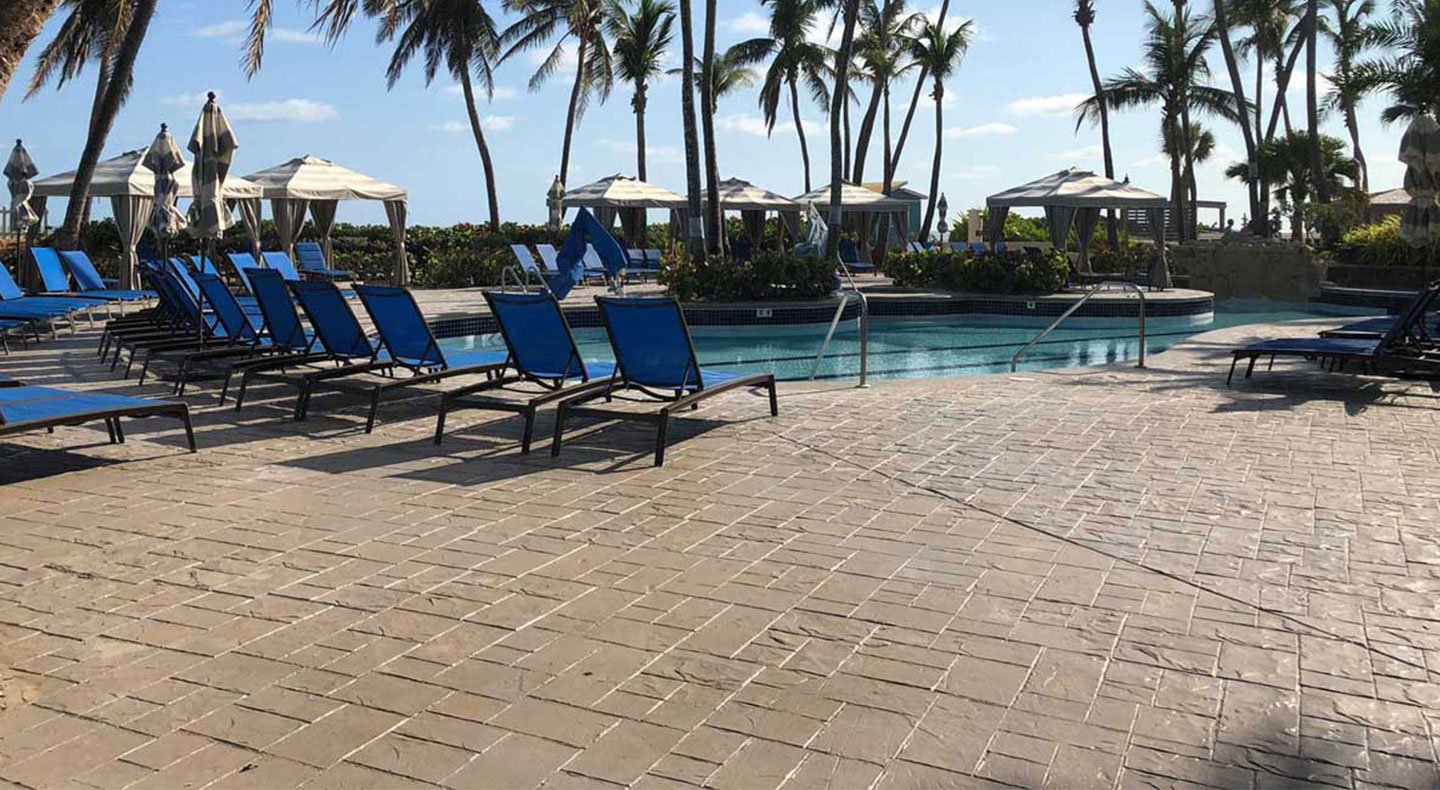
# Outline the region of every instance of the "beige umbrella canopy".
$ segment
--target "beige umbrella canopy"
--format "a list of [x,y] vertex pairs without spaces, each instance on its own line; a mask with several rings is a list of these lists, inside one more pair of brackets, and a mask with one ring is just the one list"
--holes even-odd
[[407,193],[405,189],[344,167],[330,160],[311,155],[306,155],[250,174],[246,177],[259,184],[270,201],[276,227],[283,249],[293,257],[294,242],[303,224],[307,209],[320,235],[327,266],[333,266],[331,233],[334,226],[338,200],[374,200],[383,202],[396,244],[395,280],[402,284],[409,282],[408,261],[404,253]]
[[636,244],[642,235],[646,209],[669,209],[672,213],[672,223],[678,223],[688,204],[686,198],[669,190],[623,174],[616,174],[567,191],[561,199],[561,206],[565,208],[584,207],[590,209],[599,223],[608,230],[613,226],[616,216],[620,217],[627,236]]
[[[840,194],[840,206],[843,213],[908,213],[910,206],[909,202],[887,196],[848,182],[842,182]],[[812,202],[826,214],[831,204],[831,185],[826,185],[794,198],[794,202],[803,205]]]
[[756,186],[744,180],[733,178],[719,182],[719,203],[722,211],[739,211],[746,234],[752,243],[759,244],[764,238],[766,212],[775,211],[780,217],[782,225],[793,239],[799,236],[799,218],[803,205],[779,194]]

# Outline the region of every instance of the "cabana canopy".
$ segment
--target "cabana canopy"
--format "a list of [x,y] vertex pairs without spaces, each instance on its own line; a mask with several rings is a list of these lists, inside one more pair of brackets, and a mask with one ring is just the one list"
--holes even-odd
[[804,210],[802,205],[779,194],[756,186],[744,180],[733,178],[719,182],[719,203],[722,211],[738,211],[747,236],[752,244],[760,244],[764,238],[766,212],[773,211],[777,213],[781,221],[781,227],[793,238],[798,238],[800,213]]
[[327,266],[333,266],[331,234],[334,226],[338,200],[383,200],[396,245],[395,280],[402,285],[409,281],[408,260],[404,249],[407,193],[404,189],[338,165],[329,160],[311,155],[305,155],[251,174],[245,177],[261,186],[264,197],[271,201],[273,217],[283,250],[293,258],[293,247],[308,210],[322,238],[321,242]]
[[[909,222],[910,202],[885,195],[848,182],[841,182],[839,209],[845,221],[845,225],[858,239],[863,258],[868,258],[871,245],[871,239],[877,231],[880,221],[890,221],[899,232],[900,238],[905,239],[909,234]],[[814,204],[822,217],[829,218],[831,213],[831,185],[825,185],[794,198],[798,204]]]
[[688,205],[687,199],[669,190],[623,174],[615,174],[566,192],[561,201],[562,208],[588,208],[602,227],[608,231],[613,227],[616,216],[620,217],[624,234],[632,244],[638,243],[644,234],[643,229],[646,209],[667,209],[671,211],[672,225],[680,225]]
[[1062,251],[1073,224],[1080,242],[1080,271],[1089,272],[1088,246],[1102,209],[1142,209],[1147,211],[1150,224],[1156,231],[1157,250],[1164,249],[1164,215],[1170,201],[1163,196],[1074,167],[987,197],[987,238],[992,244],[1000,242],[1006,217],[1011,207],[1040,207],[1044,209],[1052,243]]

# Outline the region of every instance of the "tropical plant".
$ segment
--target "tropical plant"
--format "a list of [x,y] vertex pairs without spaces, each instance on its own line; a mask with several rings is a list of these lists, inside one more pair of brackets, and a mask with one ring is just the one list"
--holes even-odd
[[[840,11],[843,18],[841,41],[835,55],[835,88],[833,92],[830,119],[831,164],[829,186],[830,216],[825,246],[825,256],[827,260],[835,258],[838,254],[842,221],[841,192],[848,165],[843,155],[849,151],[848,128],[848,108],[852,94],[849,87],[847,74],[851,64],[855,30],[859,13],[859,0],[842,0]],[[842,122],[846,127],[846,133],[842,141]]]
[[[731,48],[722,53],[717,53],[712,70],[710,94],[712,101],[708,111],[712,114],[718,112],[718,101],[726,96],[734,94],[745,88],[754,86],[756,79],[755,72],[739,59],[736,52]],[[665,72],[671,76],[681,76],[684,68],[674,67]],[[703,62],[696,62],[695,69],[703,74]]]
[[0,99],[4,95],[13,76],[29,46],[38,36],[59,5],[60,0],[5,0],[0,6]]
[[772,134],[777,122],[782,95],[788,91],[791,112],[800,146],[806,192],[811,190],[809,151],[800,110],[799,86],[803,81],[814,101],[823,106],[828,105],[830,93],[826,78],[829,72],[830,51],[825,45],[811,41],[810,34],[822,7],[820,0],[762,0],[762,4],[771,8],[768,36],[754,38],[737,44],[732,48],[739,62],[747,66],[769,61],[762,81],[759,102],[767,128]]
[[[1319,119],[1318,64],[1319,0],[1307,0],[1306,29],[1306,106],[1307,128],[1310,150],[1312,171],[1320,172],[1324,165]],[[1330,202],[1330,192],[1328,183],[1323,179],[1318,179],[1315,184],[1316,197],[1322,205]]]
[[[1308,132],[1296,131],[1261,144],[1259,177],[1270,184],[1277,199],[1290,211],[1292,238],[1300,242],[1305,239],[1305,231],[1312,209],[1309,205],[1311,198],[1318,195],[1322,183],[1329,194],[1344,195],[1355,191],[1360,169],[1356,160],[1348,155],[1344,141],[1330,136],[1321,136],[1322,168],[1318,178],[1312,165],[1311,144]],[[1226,168],[1226,177],[1242,181],[1250,177],[1249,164],[1237,162]]]
[[[1216,144],[1216,139],[1213,133],[1193,121],[1184,135],[1174,135],[1168,131],[1162,132],[1162,153],[1169,157],[1183,157],[1198,165],[1205,164],[1213,155]],[[1192,207],[1196,205],[1198,198],[1198,186],[1192,175],[1186,179],[1185,188]]]
[[[1076,0],[1072,17],[1081,31],[1094,95],[1100,95],[1102,87],[1091,36],[1091,29],[1096,17],[1094,0]],[[1100,125],[1105,177],[1114,180],[1115,173],[1109,126],[1108,107],[1103,104],[1098,107],[1097,120]],[[1118,245],[1118,234],[1113,209],[1107,221],[1107,239],[1112,246]]]
[[606,23],[613,41],[612,50],[617,75],[634,86],[631,106],[636,118],[637,174],[642,181],[647,179],[645,118],[650,80],[661,75],[663,62],[673,38],[674,6],[667,0],[640,0],[632,14],[616,0],[611,0],[611,8],[606,16]]
[[493,162],[476,105],[474,83],[476,79],[488,96],[494,96],[493,64],[499,48],[499,37],[495,23],[481,0],[367,0],[367,10],[380,15],[380,27],[376,40],[397,42],[387,69],[387,87],[393,88],[410,62],[418,55],[423,56],[425,84],[430,85],[442,68],[460,84],[473,137],[480,155],[485,176],[490,228],[499,230],[500,218]]
[[1373,87],[1356,75],[1357,58],[1367,50],[1375,39],[1368,23],[1376,8],[1375,0],[1328,0],[1334,18],[1320,28],[1335,55],[1334,69],[1330,77],[1332,87],[1325,99],[1326,105],[1341,114],[1350,137],[1352,153],[1360,168],[1360,188],[1369,193],[1368,167],[1361,146],[1357,107]]
[[[1249,28],[1250,34],[1236,41],[1237,53],[1252,58],[1255,70],[1255,90],[1252,98],[1256,130],[1262,129],[1267,61],[1272,70],[1277,84],[1273,102],[1274,111],[1283,117],[1287,133],[1292,127],[1286,101],[1286,87],[1293,66],[1286,68],[1286,47],[1292,47],[1297,55],[1304,42],[1302,20],[1302,0],[1230,0],[1230,6],[1234,13],[1234,25]],[[1264,139],[1274,136],[1272,131]]]
[[935,103],[935,144],[928,204],[920,232],[922,241],[929,238],[939,195],[940,172],[943,158],[943,104],[946,81],[957,71],[973,37],[973,20],[967,20],[953,30],[947,31],[942,24],[926,22],[910,43],[910,56],[933,81],[931,96]]
[[696,224],[701,215],[701,159],[695,105],[695,68],[696,62],[691,7],[691,0],[679,0],[679,13],[681,25],[682,53],[681,97],[682,127],[686,165],[687,226],[685,230],[689,255],[695,262],[705,258],[706,244],[703,233],[697,233]]
[[716,0],[707,0],[704,43],[702,48],[700,98],[707,111],[701,114],[701,125],[703,133],[703,158],[705,170],[706,192],[705,214],[707,251],[712,254],[721,252],[723,248],[722,210],[719,193],[720,178],[718,164],[718,147],[715,135],[714,113],[708,110],[716,105],[711,93],[715,88],[714,69],[717,58],[716,41],[717,8]]
[[871,84],[871,96],[857,136],[851,179],[855,183],[863,182],[869,146],[878,119],[882,124],[883,150],[882,169],[886,171],[884,182],[888,188],[890,177],[888,170],[892,143],[890,131],[890,89],[892,82],[914,66],[908,57],[908,43],[912,34],[924,22],[923,14],[908,12],[906,0],[863,0],[860,9],[861,30],[854,46],[867,81]]
[[610,47],[605,35],[607,13],[613,6],[606,0],[504,0],[504,10],[520,14],[520,18],[504,31],[500,40],[509,46],[500,58],[504,62],[519,53],[543,46],[553,40],[553,46],[529,79],[529,89],[536,92],[560,69],[566,58],[566,44],[573,38],[576,48],[576,69],[567,110],[559,176],[562,184],[568,184],[568,173],[574,131],[593,97],[603,104],[614,86],[614,66]]
[[[1245,88],[1239,65],[1239,58],[1232,37],[1227,6],[1231,0],[1213,0],[1213,15],[1216,37],[1220,45],[1237,106],[1246,106]],[[1260,133],[1258,110],[1253,129],[1248,114],[1242,112],[1238,119],[1246,154],[1246,161],[1251,173],[1258,172],[1258,150],[1257,143]],[[1257,228],[1262,224],[1261,219],[1264,215],[1260,199],[1258,180],[1253,178],[1246,183],[1247,189],[1249,216],[1254,218],[1252,229]],[[1198,199],[1197,195],[1192,195],[1192,199]]]
[[[928,74],[922,64],[915,64],[919,70],[909,106],[890,159],[887,163],[887,185],[892,184],[894,175],[897,170],[922,93],[927,82]],[[934,22],[937,27],[945,29],[950,0],[943,0]]]
[[[1233,92],[1209,84],[1210,71],[1205,55],[1215,36],[1214,27],[1197,19],[1188,9],[1182,7],[1178,14],[1166,15],[1147,2],[1145,6],[1146,27],[1142,46],[1144,61],[1142,68],[1127,68],[1121,74],[1106,81],[1101,92],[1087,99],[1076,108],[1079,123],[1097,118],[1100,106],[1119,111],[1158,105],[1161,111],[1161,139],[1180,139],[1187,129],[1185,118],[1191,108],[1235,122],[1246,108],[1240,107]],[[1182,174],[1182,154],[1189,146],[1173,146],[1169,156],[1174,216],[1178,219],[1187,216],[1185,184],[1189,181]],[[1177,227],[1183,230],[1188,222],[1177,222]]]
[[1425,112],[1434,115],[1440,110],[1440,0],[1395,0],[1390,18],[1370,26],[1374,43],[1390,51],[1356,66],[1355,75],[1361,83],[1390,93],[1391,104],[1382,111],[1381,118],[1386,123],[1410,119]]

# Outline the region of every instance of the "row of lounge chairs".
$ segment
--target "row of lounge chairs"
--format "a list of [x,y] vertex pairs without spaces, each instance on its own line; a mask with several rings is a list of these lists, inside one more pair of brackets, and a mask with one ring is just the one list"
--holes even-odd
[[[511,244],[510,248],[517,264],[513,271],[519,283],[541,285],[543,290],[548,289],[551,279],[559,274],[560,268],[557,251],[552,244],[535,244],[533,254],[530,247],[523,244]],[[645,279],[658,275],[662,254],[659,249],[631,249],[626,251],[629,262],[624,276]],[[612,278],[592,245],[588,245],[583,259],[585,279],[597,279],[604,282]]]

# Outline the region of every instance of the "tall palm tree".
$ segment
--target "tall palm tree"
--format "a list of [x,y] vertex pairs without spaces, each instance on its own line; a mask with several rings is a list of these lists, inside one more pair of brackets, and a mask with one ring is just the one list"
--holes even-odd
[[[1197,123],[1191,123],[1186,133],[1177,141],[1172,134],[1162,133],[1162,153],[1168,156],[1176,156],[1187,157],[1197,165],[1202,165],[1211,159],[1215,151],[1216,141],[1214,134]],[[1186,178],[1185,189],[1193,207],[1198,199],[1198,184],[1193,175]]]
[[30,44],[39,36],[45,24],[59,6],[60,0],[5,0],[0,6],[0,99],[4,95],[13,76]]
[[625,7],[615,0],[611,0],[611,7],[606,20],[613,43],[612,49],[616,73],[620,78],[633,84],[635,89],[630,103],[636,118],[637,160],[637,175],[642,180],[647,180],[645,118],[650,80],[661,75],[664,58],[673,39],[674,7],[668,0],[640,0],[633,13],[627,13]]
[[928,240],[938,200],[944,136],[943,109],[945,81],[956,73],[973,37],[973,20],[968,20],[948,33],[943,24],[927,22],[917,33],[910,45],[910,55],[933,81],[931,96],[935,104],[935,143],[929,199],[919,235],[922,240]]
[[[706,198],[705,209],[707,249],[709,253],[720,253],[723,248],[722,209],[719,196],[720,180],[718,164],[718,145],[716,141],[713,112],[707,111],[700,114],[703,134],[703,154],[706,182]],[[707,110],[716,104],[711,94],[715,87],[714,72],[717,58],[716,45],[717,5],[715,0],[707,0],[705,28],[701,59],[701,78],[700,93],[702,104]]]
[[[892,182],[905,146],[909,133],[928,75],[923,65],[917,65],[919,72],[909,106],[898,137],[887,166],[887,185]],[[933,23],[941,29],[945,28],[950,0],[942,0],[939,12]]]
[[499,36],[495,23],[481,0],[367,0],[366,10],[380,15],[380,26],[377,41],[397,41],[387,69],[387,87],[393,88],[410,62],[418,55],[423,56],[425,84],[430,85],[442,68],[460,84],[473,137],[480,155],[485,176],[490,229],[499,231],[500,217],[493,163],[476,105],[474,81],[478,80],[488,97],[494,94],[493,65],[499,49]]
[[62,248],[72,248],[77,242],[81,223],[89,201],[90,187],[100,155],[132,81],[134,68],[156,8],[157,0],[136,0],[131,17],[116,53],[109,81],[98,107],[98,112],[88,131],[86,143],[77,167],[63,225],[57,235],[56,244]]
[[[1128,68],[1105,82],[1101,92],[1087,99],[1076,108],[1078,122],[1096,119],[1101,105],[1118,111],[1159,105],[1162,139],[1182,139],[1185,113],[1190,108],[1235,122],[1246,108],[1239,105],[1233,92],[1209,84],[1210,71],[1205,56],[1214,36],[1214,26],[1199,23],[1186,8],[1177,15],[1166,15],[1147,2],[1144,8],[1146,24],[1142,45],[1144,63],[1141,68]],[[1185,181],[1182,176],[1183,147],[1173,146],[1169,156],[1173,210],[1178,228],[1185,228],[1186,204]]]
[[[1310,141],[1312,172],[1321,172],[1323,167],[1321,135],[1319,126],[1318,53],[1319,0],[1307,0],[1306,31],[1306,104],[1307,130]],[[1323,204],[1330,202],[1330,194],[1327,181],[1319,178],[1315,183],[1317,199]]]
[[843,0],[840,10],[843,18],[843,30],[839,47],[835,55],[835,88],[833,92],[830,119],[831,165],[830,172],[830,218],[825,248],[826,259],[837,257],[840,238],[842,211],[841,199],[842,181],[847,173],[843,153],[849,149],[848,143],[842,142],[842,122],[843,108],[848,106],[852,94],[849,89],[847,74],[852,58],[852,50],[859,9],[859,0]]
[[829,70],[828,60],[830,56],[828,48],[810,39],[811,30],[817,20],[821,7],[819,0],[762,0],[762,4],[770,7],[769,36],[751,39],[737,44],[731,50],[742,64],[751,65],[770,60],[762,82],[759,102],[768,130],[773,132],[778,116],[783,94],[788,91],[791,112],[800,146],[806,192],[811,189],[809,150],[800,113],[799,86],[803,82],[814,100],[823,106],[829,103],[829,89],[825,77]]
[[[717,53],[712,70],[710,94],[712,102],[709,106],[709,111],[712,115],[718,111],[718,101],[726,96],[734,94],[746,88],[753,87],[756,81],[756,73],[740,59],[734,49],[731,48],[722,53]],[[665,72],[671,76],[682,76],[684,68],[674,67]],[[695,69],[699,72],[703,72],[703,62],[696,62]]]
[[[1239,67],[1239,61],[1232,38],[1227,6],[1232,0],[1213,0],[1213,16],[1216,34],[1231,82],[1236,104],[1243,107],[1247,104],[1243,80]],[[1255,128],[1252,129],[1249,113],[1242,113],[1238,120],[1246,152],[1246,161],[1252,173],[1258,173],[1258,153],[1257,140],[1260,133],[1258,112],[1255,118]],[[1260,202],[1258,178],[1252,178],[1247,181],[1248,206],[1253,228],[1259,228],[1263,215]],[[1199,199],[1193,194],[1191,199]]]
[[1255,70],[1254,102],[1255,128],[1262,128],[1264,106],[1265,68],[1268,62],[1277,83],[1273,106],[1275,111],[1283,115],[1288,130],[1290,123],[1284,87],[1280,83],[1282,77],[1288,81],[1289,72],[1286,68],[1286,49],[1303,42],[1301,22],[1303,11],[1302,0],[1231,0],[1236,25],[1248,28],[1251,33],[1236,42],[1238,52],[1253,59]]
[[695,66],[696,62],[691,7],[691,0],[679,0],[679,14],[681,26],[682,52],[681,100],[684,147],[686,163],[687,205],[688,211],[686,232],[687,246],[692,259],[696,261],[704,260],[706,252],[705,240],[702,233],[697,233],[697,224],[700,220],[701,205],[701,159],[697,128],[695,104]]
[[[1304,241],[1309,198],[1320,191],[1322,183],[1327,191],[1336,194],[1353,192],[1359,176],[1359,162],[1346,155],[1346,145],[1340,138],[1321,136],[1322,166],[1317,179],[1312,163],[1311,142],[1308,133],[1296,131],[1266,142],[1262,145],[1259,177],[1271,183],[1277,197],[1290,207],[1292,239]],[[1226,169],[1226,177],[1242,180],[1250,177],[1248,164],[1235,163]]]
[[1440,114],[1440,45],[1440,0],[1396,0],[1391,18],[1370,26],[1375,44],[1385,50],[1381,55],[1356,66],[1356,77],[1363,83],[1390,94],[1391,104],[1382,111],[1381,119],[1386,123],[1410,119],[1423,113]]
[[504,9],[522,15],[502,35],[502,42],[509,45],[500,60],[507,60],[518,53],[542,46],[554,39],[554,45],[529,80],[530,91],[537,91],[559,70],[565,58],[567,41],[574,39],[576,50],[576,69],[567,110],[559,176],[562,184],[568,184],[568,171],[575,127],[583,116],[593,95],[602,103],[608,98],[614,83],[613,59],[606,37],[606,13],[612,6],[606,0],[504,0]]
[[[1100,94],[1102,87],[1090,31],[1096,17],[1094,0],[1076,0],[1072,16],[1081,32],[1094,94]],[[1102,104],[1099,109],[1098,117],[1101,134],[1105,176],[1113,180],[1115,176],[1114,162],[1110,136],[1108,108]],[[1118,234],[1113,209],[1109,214],[1107,224],[1107,240],[1112,249],[1118,248]]]
[[1356,76],[1356,59],[1369,48],[1374,38],[1369,27],[1369,17],[1375,13],[1375,0],[1328,0],[1335,19],[1320,28],[1335,55],[1335,65],[1331,78],[1332,88],[1326,99],[1327,106],[1339,111],[1343,118],[1350,137],[1353,156],[1359,167],[1359,185],[1364,192],[1369,192],[1368,167],[1361,146],[1357,107],[1372,87]]
[[[862,30],[855,43],[858,59],[872,88],[870,100],[857,137],[851,180],[857,183],[863,182],[868,153],[875,126],[882,113],[888,118],[888,98],[891,82],[911,67],[912,62],[908,60],[908,43],[910,36],[924,21],[923,15],[906,11],[906,0],[863,0],[860,11],[860,23]],[[888,123],[885,123],[886,158],[882,165],[888,163],[889,149]]]

